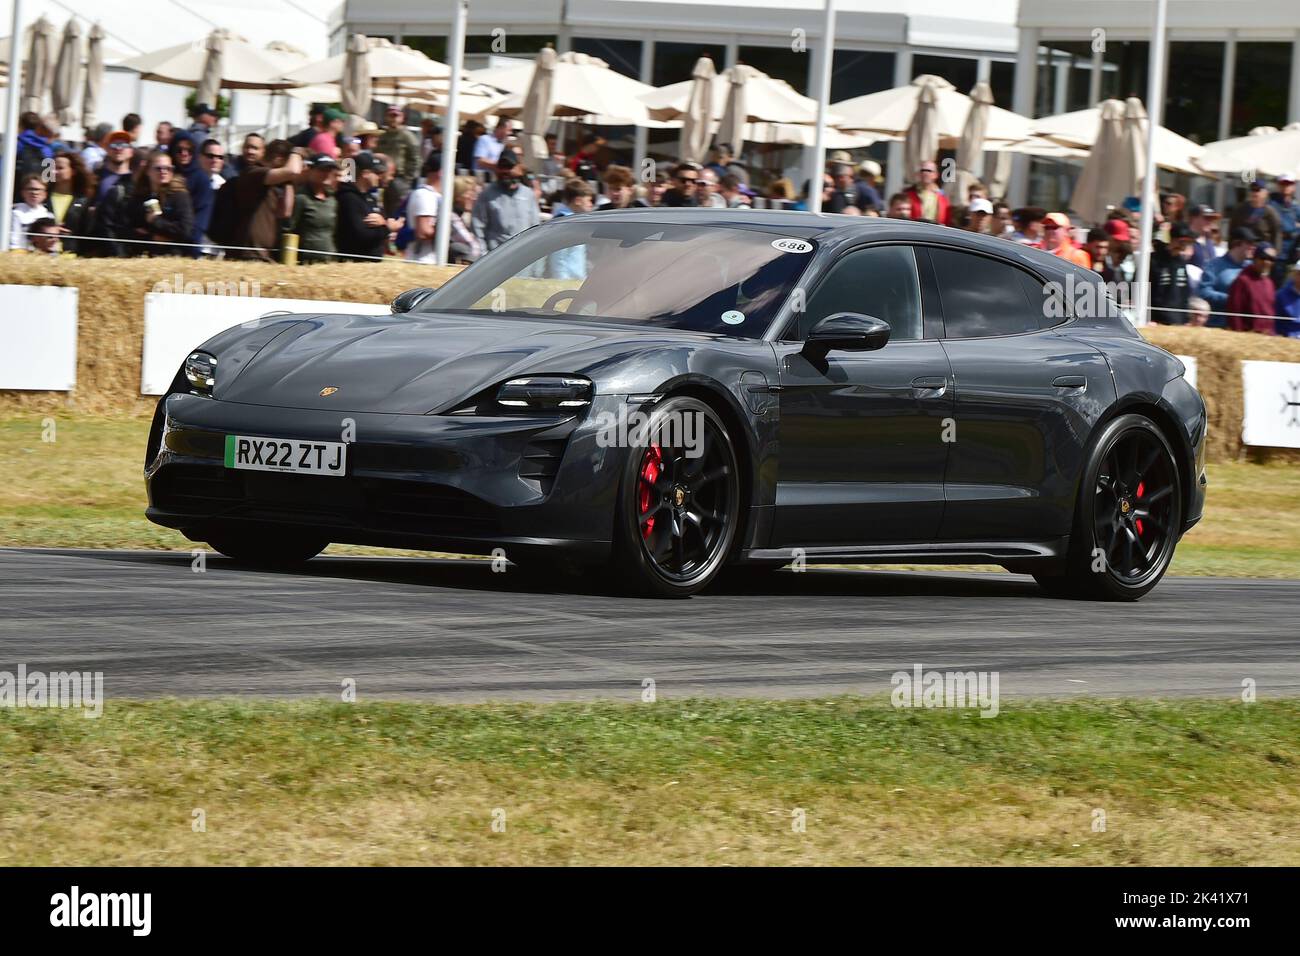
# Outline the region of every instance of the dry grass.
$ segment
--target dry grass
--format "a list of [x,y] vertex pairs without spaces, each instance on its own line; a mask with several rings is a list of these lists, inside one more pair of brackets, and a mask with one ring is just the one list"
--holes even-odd
[[[969,864],[1196,865],[1300,863],[1300,750],[1295,732],[1300,702],[1071,702],[1006,705],[994,720],[955,710],[895,710],[883,701],[841,698],[817,701],[661,701],[655,704],[483,705],[176,702],[110,703],[99,721],[68,711],[0,711],[0,864]],[[806,812],[806,833],[794,832],[792,811]],[[195,809],[206,814],[206,833],[191,829]],[[504,810],[505,832],[492,832],[493,811]],[[1097,809],[1105,811],[1105,832],[1092,831]]]

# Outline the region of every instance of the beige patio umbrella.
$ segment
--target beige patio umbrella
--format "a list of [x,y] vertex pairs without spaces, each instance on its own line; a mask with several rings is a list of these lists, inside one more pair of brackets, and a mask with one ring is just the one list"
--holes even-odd
[[104,54],[103,41],[105,34],[101,26],[97,22],[92,27],[89,35],[81,107],[81,125],[87,129],[95,125],[104,74]]
[[922,77],[926,81],[919,84],[915,110],[904,139],[904,178],[912,176],[923,162],[934,161],[939,150],[939,136],[937,110],[939,84],[931,81],[938,78]]
[[988,113],[995,100],[988,82],[978,81],[970,94],[972,104],[968,111],[961,138],[956,151],[957,179],[957,200],[964,203],[971,183],[980,181],[984,175],[984,146],[988,124]]
[[1111,188],[1119,193],[1119,199],[1134,195],[1139,195],[1146,169],[1148,117],[1141,100],[1130,96],[1125,102],[1125,112],[1120,150],[1114,167]]
[[711,136],[713,119],[712,112],[712,86],[717,73],[712,59],[708,57],[699,57],[692,72],[691,88],[685,112],[682,117],[682,127],[678,155],[681,160],[702,162],[706,156]]
[[[1081,149],[1089,149],[1097,138],[1100,125],[1100,108],[1092,108],[1040,118],[1032,122],[1032,135],[1046,138],[1063,145]],[[1205,148],[1164,127],[1157,127],[1155,134],[1156,165],[1163,169],[1195,175],[1205,175],[1198,162],[1205,152]]]
[[748,96],[748,82],[750,75],[750,70],[742,65],[736,65],[723,72],[727,85],[727,94],[721,118],[716,133],[716,142],[730,145],[733,155],[739,155],[744,145],[745,125],[749,117]]
[[[922,88],[929,86],[935,90],[935,122],[940,148],[957,148],[964,131],[972,104],[971,97],[958,91],[947,79],[923,73],[904,86],[856,97],[833,104],[831,108],[839,118],[838,126],[842,129],[904,136],[912,123]],[[998,107],[990,102],[986,109],[985,150],[995,150],[1001,142],[1022,141],[1032,136],[1032,121],[1009,110]]]
[[218,103],[222,84],[224,65],[226,36],[219,30],[213,30],[206,39],[205,46],[206,53],[200,79],[196,91],[196,103],[206,103],[214,106]]
[[529,170],[536,173],[542,172],[543,162],[550,157],[544,137],[554,109],[555,76],[558,56],[553,48],[545,47],[538,55],[534,64],[533,78],[528,88],[520,118],[523,128],[522,147],[524,163]]
[[349,41],[345,56],[340,86],[342,107],[349,115],[349,127],[354,128],[368,118],[372,97],[372,85],[370,67],[370,49],[367,37],[361,34],[354,34]]
[[[604,60],[580,52],[568,51],[557,55],[552,82],[552,118],[580,118],[586,125],[630,125],[656,128],[669,125],[652,120],[642,97],[655,92],[655,88],[613,70]],[[467,74],[473,80],[511,93],[495,110],[497,115],[514,118],[523,114],[528,86],[532,81],[534,66],[528,62],[514,66],[471,71]]]
[[1119,160],[1119,153],[1123,146],[1125,105],[1116,99],[1108,99],[1099,104],[1099,117],[1100,127],[1070,199],[1069,206],[1087,222],[1100,223],[1105,219],[1108,206],[1119,204],[1129,193],[1114,194],[1117,177],[1112,176],[1113,167]]
[[[394,43],[382,37],[363,37],[366,47],[369,76],[376,87],[395,86],[403,82],[416,82],[428,80],[444,80],[451,76],[450,67],[407,46]],[[348,51],[323,60],[297,67],[284,74],[289,86],[340,83],[344,75]]]
[[53,25],[42,15],[36,22],[32,30],[28,55],[24,64],[24,76],[21,111],[42,113],[51,61],[50,51],[53,32]]
[[1282,129],[1259,127],[1251,130],[1248,135],[1206,144],[1204,155],[1198,162],[1204,169],[1217,172],[1236,172],[1252,170],[1258,173],[1274,175],[1285,173],[1294,174],[1300,171],[1300,123],[1293,123]]
[[[282,68],[267,53],[244,38],[228,30],[216,30],[202,43],[182,43],[125,60],[120,65],[140,73],[142,79],[197,88],[203,82],[211,51],[209,45],[218,33],[221,39],[220,89],[278,90],[291,88],[301,84],[282,78]],[[215,105],[215,95],[209,103]]]
[[78,83],[81,66],[81,29],[75,18],[69,18],[64,29],[59,49],[51,87],[51,96],[53,109],[61,124],[65,125],[75,122],[76,114],[71,105],[78,91]]
[[[752,123],[773,123],[814,125],[817,121],[817,100],[798,93],[786,82],[776,79],[749,65],[738,64],[716,75],[712,82],[712,116],[721,120],[731,88],[731,78],[737,73],[744,73],[746,121]],[[694,79],[651,90],[641,98],[654,119],[664,121],[682,120],[687,113]],[[827,113],[826,121],[829,126],[844,128],[841,116],[835,112]],[[727,142],[719,136],[718,142]]]

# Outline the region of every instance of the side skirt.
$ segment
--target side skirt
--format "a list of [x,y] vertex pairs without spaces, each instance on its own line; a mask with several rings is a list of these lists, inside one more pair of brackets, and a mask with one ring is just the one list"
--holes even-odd
[[891,543],[886,545],[794,547],[748,550],[741,555],[741,561],[764,562],[790,562],[800,557],[808,563],[929,563],[942,564],[967,563],[1000,564],[1018,571],[1020,566],[1031,566],[1035,570],[1045,570],[1047,566],[1063,563],[1068,552],[1069,538],[1064,536],[1040,541],[958,542]]

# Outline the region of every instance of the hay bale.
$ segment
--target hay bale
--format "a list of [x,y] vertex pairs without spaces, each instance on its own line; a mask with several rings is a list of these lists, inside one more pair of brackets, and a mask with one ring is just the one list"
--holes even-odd
[[1249,448],[1241,442],[1242,420],[1244,405],[1241,366],[1242,360],[1256,360],[1300,363],[1300,340],[1208,328],[1194,328],[1170,326],[1146,326],[1141,331],[1148,340],[1172,353],[1192,356],[1197,359],[1198,388],[1206,404],[1209,426],[1207,438],[1207,459],[1212,462],[1233,461],[1244,456],[1257,461],[1300,461],[1300,449]]
[[345,262],[307,266],[289,266],[267,263],[171,258],[103,259],[51,259],[19,254],[0,256],[0,284],[70,286],[79,288],[78,365],[76,386],[71,392],[0,391],[0,415],[39,414],[72,410],[94,414],[145,414],[152,411],[156,399],[140,395],[143,332],[144,296],[160,284],[182,291],[189,283],[210,284],[268,297],[386,303],[403,290],[421,285],[438,286],[460,267],[413,266],[398,260],[369,263]]

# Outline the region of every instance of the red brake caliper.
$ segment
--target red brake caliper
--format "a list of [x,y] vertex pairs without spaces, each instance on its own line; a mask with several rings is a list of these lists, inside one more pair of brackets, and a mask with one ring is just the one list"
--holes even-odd
[[[644,516],[651,510],[656,498],[653,487],[661,472],[662,460],[662,452],[659,446],[652,444],[645,454],[640,474],[641,481],[638,493],[638,502],[640,514]],[[653,531],[656,518],[642,518],[642,538],[648,538]]]
[[[1136,496],[1139,500],[1143,497],[1144,491],[1144,482],[1140,482],[1136,490]],[[1137,519],[1135,523],[1137,532],[1140,537],[1143,533],[1143,524],[1141,519]]]

